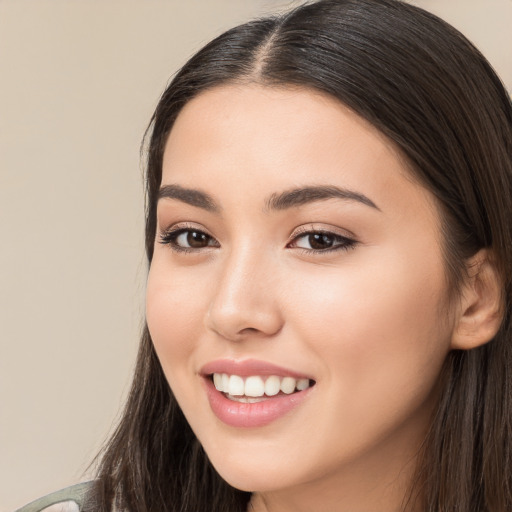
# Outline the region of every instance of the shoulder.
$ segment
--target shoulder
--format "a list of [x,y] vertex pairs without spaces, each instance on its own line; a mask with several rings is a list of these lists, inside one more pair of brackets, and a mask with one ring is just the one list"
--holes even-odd
[[92,482],[86,482],[69,487],[46,496],[35,501],[17,510],[16,512],[80,512],[85,499],[86,494],[92,485]]

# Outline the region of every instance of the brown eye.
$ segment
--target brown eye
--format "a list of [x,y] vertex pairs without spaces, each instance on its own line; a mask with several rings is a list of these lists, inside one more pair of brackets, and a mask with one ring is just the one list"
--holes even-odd
[[311,248],[315,250],[330,249],[334,244],[334,237],[328,234],[320,233],[316,233],[308,235],[308,242]]
[[328,232],[314,231],[316,232],[308,232],[296,237],[288,247],[303,249],[312,252],[326,252],[347,249],[354,247],[356,245],[356,241],[334,233]]
[[195,231],[187,231],[177,238],[177,243],[183,235],[185,235],[186,241],[187,246],[191,248],[201,248],[209,246],[209,241],[210,237],[203,232]]
[[218,247],[219,245],[215,239],[209,235],[199,230],[191,229],[179,229],[162,234],[161,239],[161,244],[168,245],[173,249],[177,251],[190,251],[199,250],[210,247]]

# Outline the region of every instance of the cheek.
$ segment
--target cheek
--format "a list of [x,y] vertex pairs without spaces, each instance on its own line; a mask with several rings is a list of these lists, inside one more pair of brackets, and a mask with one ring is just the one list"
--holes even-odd
[[400,407],[411,407],[411,400],[416,405],[426,398],[434,386],[449,348],[450,324],[442,314],[441,304],[445,303],[446,291],[443,264],[439,261],[420,269],[409,259],[402,259],[396,254],[390,254],[388,258],[381,254],[375,265],[356,265],[334,270],[329,278],[312,275],[301,283],[302,292],[297,289],[290,295],[306,297],[297,324],[297,334],[301,332],[311,348],[325,365],[324,369],[329,387],[356,411],[366,404],[373,404],[376,411],[387,406]]
[[155,258],[152,263],[148,278],[146,298],[146,315],[148,326],[156,352],[169,382],[174,390],[174,382],[178,383],[182,375],[190,374],[193,369],[194,360],[190,357],[198,342],[204,322],[204,310],[206,305],[201,302],[204,295],[204,287],[200,278],[190,279],[186,271],[170,272],[159,258]]

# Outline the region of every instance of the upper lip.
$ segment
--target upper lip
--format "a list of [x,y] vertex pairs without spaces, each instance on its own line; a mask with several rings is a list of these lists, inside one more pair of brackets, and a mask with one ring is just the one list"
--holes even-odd
[[222,373],[244,377],[256,375],[268,376],[273,375],[286,377],[288,376],[297,379],[312,378],[307,375],[269,362],[253,359],[238,360],[230,359],[217,359],[206,364],[201,368],[200,373],[205,376],[215,373]]

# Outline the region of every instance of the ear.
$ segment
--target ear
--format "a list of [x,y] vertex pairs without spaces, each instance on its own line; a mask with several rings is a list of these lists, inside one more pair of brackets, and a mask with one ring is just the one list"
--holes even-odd
[[467,274],[460,298],[460,303],[452,338],[451,349],[470,350],[488,342],[497,334],[503,318],[503,303],[502,282],[498,271],[494,263],[490,251],[483,249],[467,261]]

